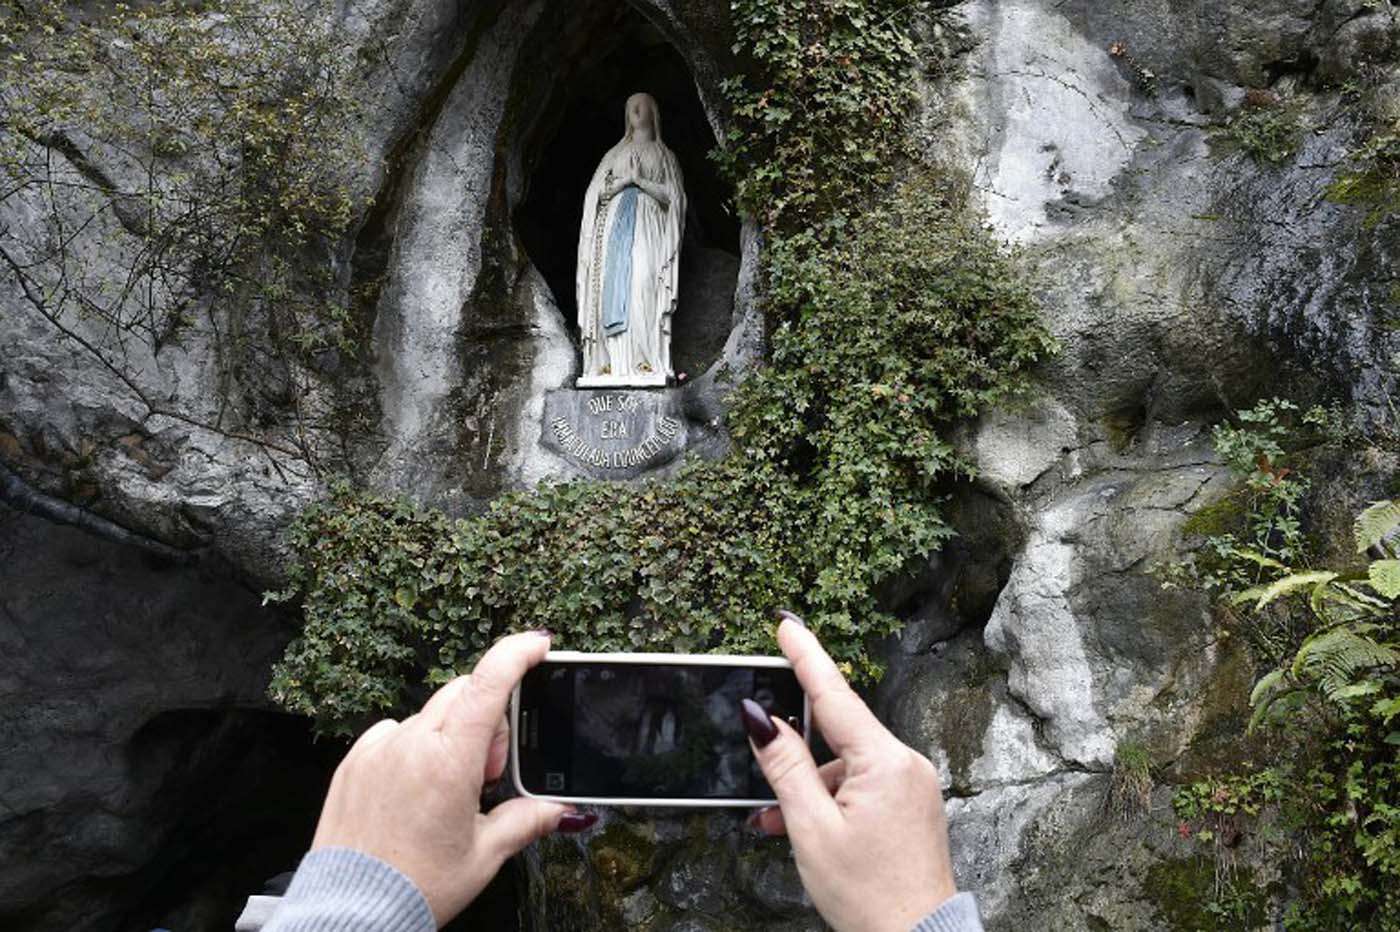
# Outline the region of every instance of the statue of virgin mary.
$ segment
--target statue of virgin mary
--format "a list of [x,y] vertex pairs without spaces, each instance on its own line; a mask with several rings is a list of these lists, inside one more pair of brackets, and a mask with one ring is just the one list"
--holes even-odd
[[671,318],[676,306],[680,251],[686,206],[680,167],[674,153],[662,143],[658,105],[650,95],[638,92],[625,102],[625,136],[601,159],[586,193],[578,249],[576,289],[584,365],[577,386],[664,386],[674,376],[670,355]]

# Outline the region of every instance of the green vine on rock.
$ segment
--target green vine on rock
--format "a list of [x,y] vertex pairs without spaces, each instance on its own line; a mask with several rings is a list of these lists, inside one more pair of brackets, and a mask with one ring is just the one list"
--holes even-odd
[[904,123],[914,98],[910,73],[915,64],[912,11],[923,4],[899,0],[733,0],[732,9],[736,40],[734,51],[752,57],[760,66],[760,81],[730,78],[724,84],[736,117],[716,158],[735,182],[737,204],[743,214],[757,219],[770,234],[824,239],[859,211],[872,191],[890,183],[909,142]]
[[730,82],[737,120],[720,159],[734,175],[740,207],[765,225],[764,304],[771,324],[771,363],[750,376],[728,399],[732,450],[721,460],[691,463],[672,481],[622,485],[591,481],[549,485],[499,498],[484,514],[453,521],[435,510],[338,486],[331,500],[308,510],[293,532],[297,562],[279,599],[302,598],[306,627],[276,670],[271,694],[283,707],[314,716],[322,730],[345,731],[414,697],[415,692],[464,668],[505,630],[548,626],[562,648],[773,651],[771,610],[785,605],[801,612],[851,674],[867,678],[879,673],[867,645],[899,624],[875,595],[881,585],[940,547],[952,534],[941,505],[949,482],[970,472],[946,440],[951,424],[1025,390],[1029,366],[1054,349],[1029,291],[995,240],[932,169],[902,162],[914,55],[912,5],[888,0],[737,0],[733,7],[740,48],[755,60],[757,84]]

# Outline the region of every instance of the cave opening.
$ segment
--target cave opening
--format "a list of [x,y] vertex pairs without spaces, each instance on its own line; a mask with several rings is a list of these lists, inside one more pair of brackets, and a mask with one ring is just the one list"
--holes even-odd
[[[231,708],[186,708],[161,711],[136,732],[125,751],[127,775],[135,795],[152,801],[146,822],[166,838],[135,871],[109,881],[118,900],[128,901],[116,910],[121,928],[136,931],[151,929],[230,928],[252,894],[282,895],[303,853],[309,848],[331,774],[347,750],[339,741],[316,741],[308,720],[264,710]],[[517,929],[521,886],[515,869],[503,869],[459,918],[443,928],[445,932],[462,932],[474,928]]]
[[732,209],[732,189],[709,156],[717,142],[687,62],[665,35],[635,10],[618,0],[570,7],[556,22],[542,25],[542,39],[529,54],[538,65],[526,64],[525,93],[537,118],[521,138],[522,166],[527,180],[523,196],[514,211],[513,224],[523,248],[548,285],[577,345],[578,334],[575,280],[577,249],[585,192],[600,158],[623,136],[625,100],[642,90],[658,100],[663,141],[678,156],[688,200],[682,251],[678,303],[673,320],[673,358],[677,372],[694,377],[718,359],[733,324],[734,296],[740,265],[740,224]]

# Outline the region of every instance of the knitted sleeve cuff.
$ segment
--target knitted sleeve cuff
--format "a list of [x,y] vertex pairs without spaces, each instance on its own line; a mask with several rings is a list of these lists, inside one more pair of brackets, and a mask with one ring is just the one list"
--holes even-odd
[[964,892],[957,894],[943,903],[938,908],[915,925],[911,932],[984,932],[973,894]]
[[343,848],[328,848],[310,851],[302,860],[270,923],[264,927],[264,932],[436,932],[436,925],[425,898],[409,878],[381,860],[360,852]]

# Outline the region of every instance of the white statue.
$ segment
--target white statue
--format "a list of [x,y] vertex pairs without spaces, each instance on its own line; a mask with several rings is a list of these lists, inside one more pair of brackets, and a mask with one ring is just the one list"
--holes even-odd
[[603,157],[586,192],[578,251],[576,290],[583,351],[583,370],[577,386],[661,386],[674,376],[670,352],[671,318],[676,306],[680,251],[686,207],[681,171],[674,153],[662,143],[658,106],[652,96],[640,92],[629,97],[625,107],[626,127],[624,138]]

